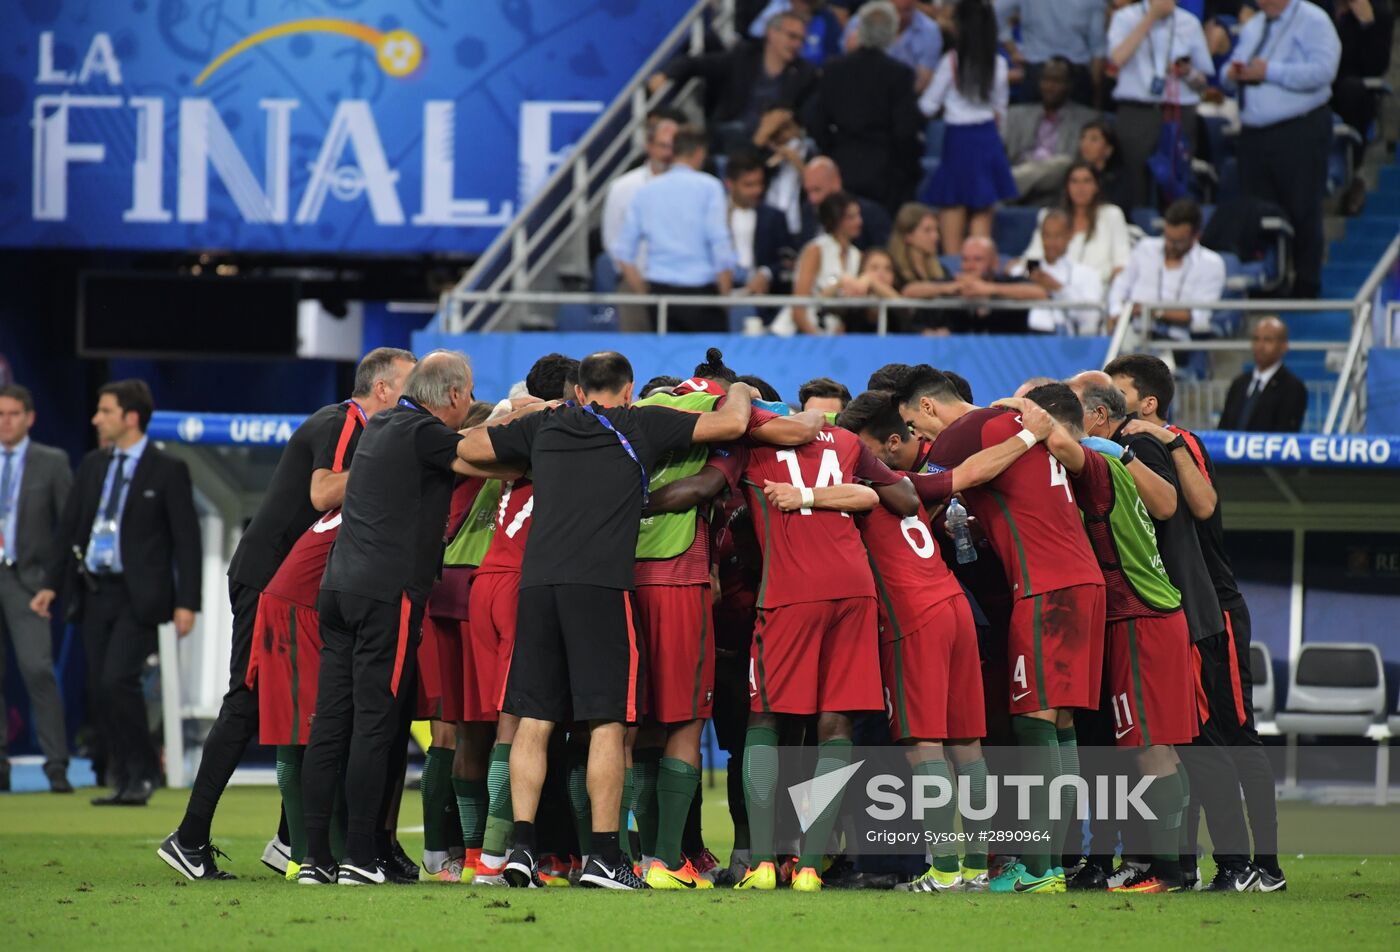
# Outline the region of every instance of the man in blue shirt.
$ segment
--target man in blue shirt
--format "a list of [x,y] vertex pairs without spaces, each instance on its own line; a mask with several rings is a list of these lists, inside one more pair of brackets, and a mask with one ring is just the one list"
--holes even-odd
[[[1014,64],[1025,66],[1025,76],[1019,87],[1018,102],[1036,102],[1040,100],[1039,75],[1045,64],[1053,57],[1062,56],[1070,62],[1072,69],[1071,100],[1089,106],[1095,102],[1095,87],[1101,75],[1106,54],[1106,37],[1105,4],[1100,0],[1060,0],[1050,3],[1027,0],[996,0],[995,7],[1000,26],[1000,38]],[[1013,38],[1012,27],[1013,18],[1019,29],[1019,43]]]
[[1295,297],[1314,298],[1319,294],[1324,243],[1322,203],[1325,187],[1332,123],[1329,102],[1340,59],[1341,43],[1331,18],[1321,8],[1304,0],[1258,0],[1259,12],[1243,28],[1230,60],[1221,71],[1221,84],[1240,98],[1242,130],[1238,146],[1241,179],[1248,195],[1284,208],[1295,231]]
[[[641,187],[629,205],[621,234],[610,254],[620,267],[627,289],[633,292],[672,295],[729,295],[732,290],[732,276],[736,254],[727,223],[727,196],[719,180],[700,171],[707,154],[705,133],[691,127],[682,127],[674,136],[672,168]],[[724,309],[716,306],[680,306],[667,306],[667,330],[685,332],[724,332],[729,327]],[[646,246],[645,273],[637,268],[638,252],[644,241]]]

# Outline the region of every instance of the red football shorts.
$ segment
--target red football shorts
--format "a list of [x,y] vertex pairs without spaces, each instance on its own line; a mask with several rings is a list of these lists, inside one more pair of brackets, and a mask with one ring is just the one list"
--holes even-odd
[[310,724],[316,708],[321,648],[318,613],[272,595],[261,594],[257,611],[248,678],[249,685],[256,683],[259,707],[259,743],[266,745],[306,745],[309,741]]
[[713,710],[715,659],[713,624],[712,590],[709,584],[691,585],[640,585],[635,592],[636,622],[643,639],[646,668],[644,710],[648,719],[667,724],[710,718]]
[[485,637],[481,633],[484,626],[475,626],[468,621],[431,617],[425,628],[425,640],[431,627],[436,638],[441,691],[439,719],[446,721],[493,722],[497,720],[498,666],[497,648],[494,632],[488,631]]
[[[495,720],[501,706],[515,641],[519,595],[520,574],[511,572],[491,572],[474,574],[469,601],[469,613],[472,620],[472,660],[479,660],[482,666],[490,665],[491,683],[482,682],[484,693],[476,703],[481,720]],[[488,656],[494,657],[494,665],[486,660]],[[491,716],[484,716],[488,710]]]
[[750,686],[751,711],[764,713],[813,714],[824,712],[871,711],[883,708],[876,603],[872,596],[793,604],[759,611],[750,656]]
[[416,653],[418,671],[415,710],[415,719],[443,719],[441,713],[443,687],[442,682],[443,674],[439,649],[441,642],[449,638],[455,638],[455,633],[450,632],[444,633],[437,626],[438,621],[450,623],[447,619],[431,619],[425,616]]
[[1191,661],[1189,632],[1183,611],[1167,616],[1118,620],[1108,624],[1107,645],[1111,709],[1113,714],[1116,745],[1130,747],[1190,743],[1198,731],[1195,703],[1195,679]]
[[1105,586],[1085,583],[1020,599],[1014,604],[1008,640],[1010,711],[1013,715],[1050,709],[1073,708],[1098,709],[1101,694],[1105,628]]
[[966,598],[960,595],[942,601],[922,622],[916,630],[898,639],[880,641],[880,656],[884,687],[885,707],[893,739],[946,740],[984,737],[986,726],[976,625]]

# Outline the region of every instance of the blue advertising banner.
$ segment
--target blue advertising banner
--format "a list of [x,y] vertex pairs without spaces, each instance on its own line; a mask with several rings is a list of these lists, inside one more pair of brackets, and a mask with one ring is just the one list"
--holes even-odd
[[1400,469],[1400,436],[1370,435],[1346,435],[1270,434],[1216,431],[1198,433],[1207,451],[1218,466],[1249,466],[1270,465],[1303,467],[1377,469]]
[[544,182],[562,158],[677,23],[692,0],[115,0],[30,0],[0,4],[0,246],[255,250],[268,252],[469,253],[481,251]]

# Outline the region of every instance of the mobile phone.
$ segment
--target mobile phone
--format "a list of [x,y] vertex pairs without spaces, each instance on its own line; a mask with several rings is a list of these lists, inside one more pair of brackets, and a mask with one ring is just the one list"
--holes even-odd
[[1036,259],[1028,259],[1026,262],[1026,269],[1028,273],[1040,270],[1041,264],[1040,260]]

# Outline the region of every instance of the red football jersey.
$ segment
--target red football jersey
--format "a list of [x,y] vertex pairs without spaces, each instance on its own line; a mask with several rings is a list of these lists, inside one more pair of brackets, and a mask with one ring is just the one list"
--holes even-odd
[[932,611],[947,598],[962,594],[962,588],[943,561],[929,523],[927,512],[921,503],[918,515],[902,518],[880,505],[857,519],[877,587],[882,641],[892,641],[917,631]]
[[[1035,445],[992,482],[960,494],[970,513],[978,519],[1002,562],[1013,597],[1023,598],[1081,584],[1104,584],[1104,580],[1085,533],[1068,474],[1042,444]],[[1022,427],[1019,415],[999,408],[973,410],[944,430],[934,444],[932,460],[950,470],[982,449],[996,446],[1017,434]]]
[[283,561],[277,572],[264,589],[265,593],[275,596],[298,606],[314,610],[330,551],[338,534],[342,517],[341,510],[337,508],[325,513],[303,533]]
[[758,444],[750,446],[744,476],[756,530],[765,559],[757,603],[760,608],[773,608],[789,604],[875,596],[874,582],[857,527],[848,514],[834,511],[801,509],[785,514],[769,504],[762,490],[766,480],[815,489],[863,480],[876,485],[890,485],[903,479],[874,457],[855,435],[844,429],[826,426],[811,443],[788,449]]
[[476,574],[503,572],[519,573],[532,520],[533,507],[533,484],[528,478],[522,477],[503,483],[500,501],[497,508],[496,529],[482,563],[476,570]]

